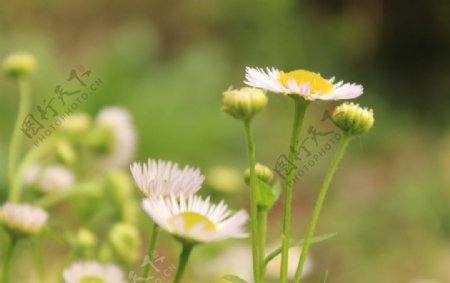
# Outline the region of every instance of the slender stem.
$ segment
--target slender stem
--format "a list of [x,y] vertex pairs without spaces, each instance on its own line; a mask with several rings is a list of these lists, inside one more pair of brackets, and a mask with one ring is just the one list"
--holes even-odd
[[194,246],[193,244],[189,243],[183,243],[183,246],[182,251],[180,255],[179,263],[176,275],[174,280],[173,283],[180,283],[183,275],[192,250]]
[[39,282],[45,282],[44,277],[44,268],[43,264],[44,262],[42,256],[42,252],[41,248],[40,243],[39,241],[32,241],[31,244],[32,245],[33,259],[37,274],[37,275]]
[[262,282],[264,282],[265,272],[265,246],[266,242],[267,226],[267,216],[268,214],[266,210],[258,208],[258,217],[259,239],[259,257],[260,273],[261,273],[260,277]]
[[255,167],[256,161],[255,146],[253,138],[252,129],[251,131],[250,121],[245,121],[245,128],[248,147],[248,159],[250,171],[250,188],[251,192],[250,196],[251,214],[251,226],[252,248],[253,269],[254,279],[254,283],[260,283],[260,266],[259,262],[260,258],[259,241],[258,233],[257,204],[257,199],[256,176]]
[[287,283],[288,261],[288,254],[290,238],[291,215],[292,211],[292,199],[293,179],[296,167],[295,165],[295,161],[299,144],[299,137],[301,130],[302,123],[308,104],[309,103],[300,98],[295,98],[295,111],[294,120],[291,137],[290,148],[288,159],[288,170],[286,180],[286,185],[284,203],[284,217],[283,221],[282,244],[282,256],[280,272],[280,279],[282,283]]
[[154,222],[152,234],[151,236],[150,243],[147,255],[147,257],[149,261],[145,266],[143,272],[142,277],[145,281],[150,276],[150,272],[151,272],[150,268],[152,265],[155,250],[158,237],[159,233],[159,225],[155,223]]
[[21,191],[23,186],[23,179],[27,169],[34,162],[40,158],[45,154],[54,146],[56,139],[49,139],[38,147],[35,147],[29,151],[18,166],[17,170],[13,173],[13,177],[11,185],[10,200],[15,201],[19,201]]
[[5,254],[5,257],[2,272],[2,283],[9,283],[9,278],[12,260],[12,256],[16,245],[18,240],[13,236]]
[[[8,171],[9,185],[12,186],[14,179],[14,174],[20,155],[24,141],[23,134],[20,130],[21,124],[25,118],[30,107],[30,90],[29,83],[27,78],[19,78],[18,80],[20,97],[19,108],[18,113],[15,124],[13,129],[13,133],[10,144],[9,149],[8,167]],[[17,201],[19,197],[19,193],[17,192],[18,188],[11,187],[9,193],[9,200],[13,201]]]
[[327,173],[323,183],[320,189],[319,193],[308,228],[302,249],[302,251],[296,273],[295,278],[295,283],[300,283],[303,269],[307,254],[315,229],[321,210],[323,204],[331,181],[340,162],[351,139],[351,137],[346,135],[343,141],[338,148],[333,161],[330,166]]

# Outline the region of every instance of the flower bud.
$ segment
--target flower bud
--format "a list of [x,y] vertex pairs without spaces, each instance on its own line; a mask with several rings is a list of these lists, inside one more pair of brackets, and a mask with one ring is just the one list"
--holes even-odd
[[77,241],[77,245],[80,247],[84,249],[90,249],[94,248],[97,244],[98,240],[96,235],[90,230],[85,228],[80,228],[77,233],[76,239]]
[[29,53],[23,52],[15,52],[6,57],[3,62],[3,69],[7,75],[13,78],[17,78],[19,77],[26,76],[31,73],[35,69],[36,65],[36,61],[34,56]]
[[264,91],[254,88],[244,87],[240,89],[229,89],[223,93],[222,106],[223,104],[222,110],[225,112],[238,119],[245,120],[250,120],[253,116],[261,111],[267,106],[268,99]]
[[69,165],[73,165],[76,163],[77,159],[77,154],[75,150],[71,144],[65,140],[62,140],[57,142],[56,147],[56,153],[59,159],[64,163]]
[[125,223],[118,223],[114,225],[109,234],[109,240],[113,249],[117,255],[127,263],[131,263],[135,262],[138,258],[140,254],[141,239],[139,233],[138,229],[133,225]]
[[74,136],[83,134],[87,131],[91,124],[91,119],[89,115],[85,113],[75,113],[65,119],[61,125],[60,130],[64,133],[66,133]]
[[373,109],[363,108],[356,104],[352,103],[343,103],[334,110],[333,115],[333,120],[336,126],[340,128],[343,132],[350,136],[354,135],[358,135],[366,132],[371,129],[374,123]]
[[[257,163],[255,167],[255,171],[257,178],[264,182],[265,183],[269,184],[273,179],[273,174],[270,168],[259,163]],[[250,182],[250,168],[247,168],[244,174],[244,179],[247,184],[251,183]]]
[[243,186],[241,172],[230,167],[222,166],[214,166],[207,171],[206,177],[206,181],[208,185],[213,189],[219,192],[226,193],[235,193],[239,191]]

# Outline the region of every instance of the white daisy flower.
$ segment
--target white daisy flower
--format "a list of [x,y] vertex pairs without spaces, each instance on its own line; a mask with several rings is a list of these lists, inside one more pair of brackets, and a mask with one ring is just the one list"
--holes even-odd
[[186,166],[182,169],[179,168],[178,164],[168,161],[148,159],[147,163],[134,163],[130,166],[131,172],[138,187],[144,196],[167,196],[171,194],[178,196],[182,194],[187,196],[195,193],[200,189],[205,177],[201,174],[199,169],[188,166]]
[[[290,247],[288,255],[288,280],[294,280],[300,257],[302,251],[302,247]],[[280,273],[281,261],[281,254],[278,255],[270,261],[267,266],[266,273],[268,278],[278,278]],[[314,265],[312,258],[308,255],[307,255],[301,277],[303,278],[309,275],[313,271]],[[275,245],[268,249],[270,251],[274,250],[282,244],[277,244],[279,245]]]
[[101,167],[105,169],[105,170],[117,168],[121,168],[128,165],[131,161],[134,155],[136,146],[136,132],[129,112],[122,108],[118,107],[105,107],[98,115],[96,121],[97,124],[110,129],[112,137],[110,151],[108,155],[101,158],[100,163]]
[[67,268],[63,271],[63,278],[65,283],[125,283],[128,281],[125,280],[124,275],[120,268],[115,265],[111,264],[102,264],[95,261],[86,261],[82,262],[77,262],[73,264]]
[[175,236],[194,242],[210,242],[217,241],[229,238],[243,238],[248,236],[244,229],[244,225],[248,219],[248,215],[245,210],[241,210],[232,215],[228,207],[223,201],[216,205],[210,203],[209,198],[203,200],[200,196],[191,195],[186,199],[182,194],[178,201],[174,194],[167,198],[161,197],[149,197],[143,201],[143,208],[152,219],[162,228]]
[[45,192],[62,191],[66,191],[74,184],[75,176],[72,170],[62,165],[52,165],[44,169],[41,176],[39,180],[39,186],[41,190]]
[[38,234],[46,223],[48,218],[48,214],[45,210],[28,204],[8,203],[3,204],[0,208],[0,223],[4,225],[11,232],[21,236]]
[[300,95],[306,100],[333,100],[352,99],[358,97],[363,93],[363,89],[362,85],[351,83],[345,83],[342,81],[334,84],[334,77],[329,79],[323,78],[320,74],[304,70],[297,70],[286,73],[275,68],[266,68],[266,70],[259,68],[246,67],[246,73],[244,83],[250,86],[278,93]]

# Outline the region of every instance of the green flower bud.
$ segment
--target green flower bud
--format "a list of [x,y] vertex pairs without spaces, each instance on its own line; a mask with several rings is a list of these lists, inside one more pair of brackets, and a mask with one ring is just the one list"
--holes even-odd
[[134,188],[133,182],[129,174],[123,171],[119,170],[113,170],[107,174],[107,186],[110,188],[114,198],[119,204],[121,203],[125,204],[125,202],[132,198],[133,198]]
[[114,143],[114,136],[111,128],[103,125],[95,125],[88,134],[85,140],[86,144],[94,150],[99,154],[106,154],[112,151]]
[[86,249],[90,249],[95,248],[98,242],[97,236],[90,230],[86,228],[80,228],[77,233],[76,237],[77,245],[81,248]]
[[211,188],[220,192],[227,193],[234,193],[240,190],[243,186],[242,177],[240,172],[232,168],[224,166],[216,166],[209,169],[206,175],[206,182]]
[[56,151],[58,158],[66,164],[73,165],[74,165],[77,160],[77,154],[71,144],[64,140],[62,140],[57,143],[56,147]]
[[85,113],[75,113],[65,119],[60,128],[60,130],[64,133],[70,134],[75,136],[83,134],[88,130],[91,124],[91,119],[89,115]]
[[3,62],[3,69],[8,76],[15,78],[26,76],[33,72],[36,66],[36,61],[34,56],[29,53],[23,52],[15,52],[6,57]]
[[[264,182],[264,183],[269,184],[273,179],[273,174],[270,168],[259,163],[257,163],[255,167],[255,171],[257,178]],[[247,168],[245,171],[244,175],[244,179],[247,184],[251,183],[250,182],[250,168]]]
[[358,135],[366,132],[370,130],[374,123],[373,109],[363,108],[357,104],[351,103],[343,103],[334,110],[333,115],[333,120],[336,126],[340,128],[343,132],[350,136],[354,135]]
[[255,115],[264,109],[268,103],[268,99],[264,91],[254,88],[244,87],[240,89],[229,89],[223,93],[222,106],[223,104],[222,110],[225,112],[238,119],[245,120],[249,120]]
[[118,223],[114,225],[109,234],[109,239],[110,243],[113,248],[114,252],[123,260],[127,263],[132,263],[136,261],[139,257],[140,253],[141,240],[138,229],[133,225],[125,223]]

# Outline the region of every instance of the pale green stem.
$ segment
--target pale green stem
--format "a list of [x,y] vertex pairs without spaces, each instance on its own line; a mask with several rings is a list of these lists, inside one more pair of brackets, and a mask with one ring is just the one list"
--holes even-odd
[[260,263],[259,238],[258,233],[259,231],[258,226],[257,195],[256,180],[257,182],[255,168],[256,160],[255,147],[252,130],[251,131],[250,121],[244,121],[245,127],[246,136],[248,147],[248,159],[250,171],[250,187],[251,195],[250,193],[251,219],[251,227],[252,249],[253,268],[254,280],[255,283],[260,283],[260,268],[261,264]]
[[310,222],[308,226],[306,235],[302,249],[302,251],[296,273],[295,278],[295,283],[300,283],[301,279],[301,276],[308,251],[315,229],[321,210],[323,204],[331,181],[340,162],[351,139],[350,136],[345,135],[343,141],[340,145],[336,152],[334,159],[329,168],[323,183],[320,189],[319,194],[314,207]]
[[181,252],[178,266],[175,278],[174,279],[173,283],[180,283],[183,275],[186,268],[187,263],[190,255],[194,246],[193,244],[189,243],[183,243],[182,252]]
[[295,98],[295,111],[294,120],[291,137],[290,148],[288,159],[288,170],[286,180],[286,185],[284,203],[284,217],[283,221],[282,244],[282,254],[280,272],[280,279],[282,283],[287,283],[288,261],[288,255],[290,239],[291,216],[292,210],[292,199],[293,179],[295,172],[295,161],[299,144],[299,137],[301,130],[302,123],[307,107],[309,103],[301,98]]
[[155,223],[154,222],[152,234],[150,241],[149,249],[147,254],[149,262],[146,262],[146,264],[143,271],[142,278],[144,278],[144,280],[148,280],[145,278],[148,278],[151,272],[151,268],[156,247],[156,245],[159,233],[159,225]]
[[14,201],[18,201],[20,197],[21,192],[23,185],[23,179],[27,169],[34,162],[43,156],[47,151],[51,149],[55,142],[55,139],[50,139],[43,143],[39,147],[35,147],[29,151],[22,161],[18,167],[16,172],[13,175],[12,184],[11,182],[10,200]]
[[259,233],[258,233],[260,237],[259,240],[259,254],[260,274],[261,282],[264,282],[265,272],[265,246],[266,242],[267,226],[267,217],[268,213],[265,209],[258,208],[258,223]]
[[9,201],[18,201],[20,196],[19,192],[17,192],[18,188],[16,187],[12,187],[14,180],[15,172],[20,155],[24,142],[24,133],[20,129],[23,122],[30,108],[30,90],[28,78],[19,78],[18,80],[20,97],[18,114],[16,120],[13,130],[13,132],[9,147],[8,168],[8,175],[10,188],[9,195]]
[[7,250],[5,253],[5,257],[2,270],[2,283],[9,283],[10,281],[9,277],[10,277],[12,258],[14,250],[14,249],[18,241],[13,235],[11,239],[10,243],[7,248]]

